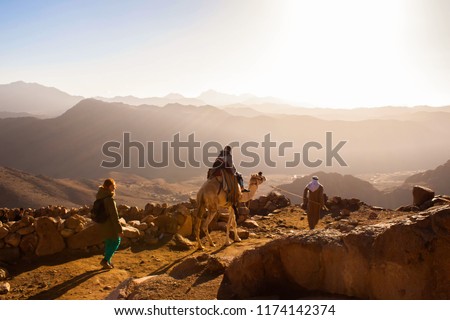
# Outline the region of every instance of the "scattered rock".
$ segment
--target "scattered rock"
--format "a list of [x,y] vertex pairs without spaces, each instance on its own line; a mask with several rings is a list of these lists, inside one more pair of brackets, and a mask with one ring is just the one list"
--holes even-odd
[[50,255],[55,253],[60,252],[65,248],[65,243],[61,235],[58,230],[56,222],[54,218],[46,217],[37,218],[35,224],[36,229],[36,233],[39,237],[39,241],[36,250],[36,255],[41,256]]
[[342,209],[340,213],[341,216],[344,217],[349,217],[350,215],[350,210],[348,209]]
[[12,247],[18,247],[20,243],[21,237],[21,235],[17,233],[10,233],[4,238],[4,242]]
[[71,229],[64,229],[60,231],[61,236],[64,238],[68,238],[73,235],[75,234],[75,230]]
[[18,234],[23,236],[29,234],[33,233],[35,230],[34,226],[27,226],[29,227],[24,227],[18,230],[17,231]]
[[377,213],[372,211],[373,212],[370,212],[368,219],[372,220],[376,220],[378,218],[378,214]]
[[420,211],[420,208],[414,205],[409,205],[405,206],[402,206],[396,209],[395,210],[395,211],[406,212],[416,212]]
[[122,227],[123,231],[123,234],[125,238],[135,239],[140,237],[141,233],[138,229],[131,226],[126,226]]
[[0,281],[2,281],[6,279],[7,279],[7,278],[9,275],[6,269],[2,268],[0,268]]
[[195,245],[195,244],[189,240],[185,238],[181,235],[179,234],[175,234],[172,240],[174,244],[174,249],[183,250],[189,250],[196,246]]
[[420,206],[423,204],[427,201],[433,199],[435,195],[434,191],[426,187],[416,185],[416,186],[413,187],[413,205],[421,207]]
[[21,251],[26,255],[29,255],[34,254],[37,247],[38,241],[38,236],[34,233],[26,235],[22,238],[19,246]]
[[[245,229],[238,228],[237,232],[239,237],[242,239],[240,240],[244,240],[249,238],[249,234],[250,234],[248,230],[243,230]],[[232,240],[234,236],[234,232],[230,231],[230,232],[232,235],[231,234],[231,238]]]
[[210,256],[208,260],[207,261],[206,269],[209,273],[218,274],[223,274],[228,266],[229,263],[215,256]]
[[154,222],[156,226],[157,226],[160,233],[166,233],[173,234],[177,233],[178,229],[178,225],[177,221],[174,217],[167,215],[161,215],[156,218]]
[[11,288],[9,283],[7,282],[0,282],[0,294],[6,294],[10,292]]
[[176,232],[184,237],[190,236],[192,234],[193,222],[192,217],[190,214],[186,216],[182,224],[180,225],[178,231]]
[[255,228],[259,228],[259,226],[257,222],[253,220],[248,219],[246,220],[241,224],[243,227],[252,229]]
[[405,219],[359,227],[347,233],[331,229],[316,231],[307,231],[275,240],[255,249],[249,250],[233,261],[225,272],[225,278],[230,289],[239,300],[276,293],[284,294],[289,286],[290,295],[296,291],[300,297],[316,292],[337,294],[365,299],[450,299],[450,274],[448,270],[450,258],[450,205],[434,208],[420,214],[415,221]]
[[100,244],[103,240],[100,234],[99,229],[99,224],[94,223],[84,229],[80,232],[66,238],[66,242],[69,249],[81,249]]
[[9,231],[7,227],[6,226],[2,226],[1,228],[0,226],[0,239],[2,239],[6,237],[8,235]]
[[291,204],[289,199],[285,196],[277,192],[271,192],[266,196],[262,196],[257,199],[252,200],[249,202],[249,206],[250,214],[254,215],[257,214],[261,215],[265,215],[270,212],[272,212],[278,209],[289,206]]
[[82,230],[84,227],[85,223],[85,219],[77,214],[74,215],[65,220],[64,224],[65,228],[75,230],[78,232]]

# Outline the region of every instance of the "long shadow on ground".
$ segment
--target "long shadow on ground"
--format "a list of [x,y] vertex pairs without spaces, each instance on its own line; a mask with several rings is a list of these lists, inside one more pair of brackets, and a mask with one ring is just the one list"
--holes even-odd
[[109,270],[100,269],[98,270],[94,270],[88,271],[51,288],[28,298],[28,300],[53,300],[58,298],[72,289],[78,286],[92,277],[101,273],[109,271]]

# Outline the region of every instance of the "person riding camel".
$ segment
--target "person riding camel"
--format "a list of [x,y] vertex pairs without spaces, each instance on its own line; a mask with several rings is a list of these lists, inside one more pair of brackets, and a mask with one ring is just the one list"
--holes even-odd
[[231,151],[231,147],[230,146],[226,146],[219,154],[215,161],[213,165],[213,170],[215,171],[220,169],[224,169],[236,176],[239,185],[241,189],[241,192],[250,192],[248,189],[244,188],[244,183],[242,175],[237,171],[233,162]]

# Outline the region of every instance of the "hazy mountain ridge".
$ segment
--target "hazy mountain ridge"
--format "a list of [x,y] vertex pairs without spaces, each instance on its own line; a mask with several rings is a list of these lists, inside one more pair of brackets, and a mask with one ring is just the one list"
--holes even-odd
[[343,175],[336,173],[326,173],[322,171],[298,178],[291,183],[278,186],[281,190],[289,191],[288,192],[299,195],[298,197],[293,196],[286,193],[293,203],[302,203],[303,192],[306,186],[311,180],[313,175],[319,176],[319,181],[324,187],[324,192],[330,197],[337,196],[348,199],[355,198],[359,199],[371,205],[385,205],[388,203],[384,199],[384,193],[376,189],[373,185],[366,181],[350,175]]
[[[239,161],[250,161],[238,151],[234,153],[235,161],[245,174],[260,171],[284,174],[303,174],[321,170],[352,174],[371,172],[392,172],[433,167],[450,158],[450,141],[438,137],[450,136],[449,120],[438,113],[431,122],[429,116],[423,121],[377,120],[353,121],[327,121],[309,116],[288,115],[276,117],[261,115],[251,118],[231,115],[223,110],[210,106],[197,107],[172,104],[164,107],[148,106],[132,106],[121,103],[109,103],[87,98],[57,118],[43,120],[31,118],[0,119],[0,165],[17,168],[32,173],[40,173],[57,178],[101,178],[110,170],[100,168],[100,163],[108,158],[102,155],[102,145],[109,141],[123,142],[124,131],[131,133],[131,141],[140,141],[145,147],[148,142],[155,141],[155,160],[161,160],[161,141],[171,142],[178,133],[181,141],[186,141],[189,134],[195,134],[195,139],[203,145],[212,140],[224,145],[236,140],[241,143],[252,141],[259,143],[259,148],[251,150],[260,154],[260,164],[254,168],[242,168]],[[174,168],[172,154],[169,167],[156,169],[147,165],[145,169],[137,168],[137,158],[132,155],[131,161],[132,169],[114,167],[114,171],[128,172],[150,178],[165,178],[171,181],[178,181],[205,174],[207,167],[195,168],[188,165],[184,168]],[[293,159],[292,151],[299,152],[303,155],[302,145],[311,141],[319,142],[324,148],[310,154],[310,160],[322,160],[322,167],[308,168],[302,162],[293,168],[285,168],[284,163]],[[279,156],[276,148],[272,149],[272,159],[280,162],[274,169],[262,163],[264,158],[262,142],[268,133],[278,146],[283,142],[291,141],[294,148],[288,149],[284,157]],[[341,141],[347,141],[339,154],[347,163],[349,167],[340,167],[334,159],[333,166],[325,168],[326,132],[333,132],[331,148]],[[195,156],[198,161],[202,160],[202,150],[198,149]]]
[[0,119],[10,118],[29,117],[35,117],[40,118],[41,116],[28,113],[24,112],[14,112],[4,111],[0,111]]
[[[223,109],[233,115],[238,116],[252,117],[264,114],[274,117],[286,115],[299,115],[312,116],[325,120],[334,120],[357,121],[372,119],[382,119],[386,120],[403,118],[409,120],[414,120],[418,113],[450,112],[450,106],[438,107],[418,106],[414,107],[388,106],[384,107],[344,109],[303,107],[289,104],[280,99],[272,97],[259,97],[249,94],[235,95],[223,93],[212,90],[208,90],[197,97],[189,98],[177,93],[172,93],[162,97],[156,97],[140,98],[132,96],[117,96],[112,98],[102,97],[96,97],[95,99],[107,102],[122,103],[135,106],[148,105],[163,107],[168,104],[176,104],[198,106],[211,105]],[[0,111],[15,113],[7,116],[34,116],[47,118],[57,116],[66,111],[84,98],[80,96],[74,96],[57,89],[34,83],[26,83],[22,81],[0,85]],[[0,118],[6,118],[0,112]],[[425,117],[422,113],[418,118]]]
[[8,84],[0,84],[0,111],[19,113],[23,113],[23,112],[34,115],[40,115],[48,117],[59,115],[80,101],[85,98],[78,96],[74,96],[55,88],[45,86],[35,83],[26,83],[22,81],[19,81]]
[[441,165],[434,169],[419,173],[410,177],[405,180],[405,186],[410,186],[416,184],[423,185],[433,189],[439,194],[450,194],[450,160],[445,163],[446,164]]

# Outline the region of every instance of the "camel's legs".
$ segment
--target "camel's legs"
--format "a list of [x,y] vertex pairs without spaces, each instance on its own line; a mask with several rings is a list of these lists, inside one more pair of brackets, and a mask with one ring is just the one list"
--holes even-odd
[[[230,222],[230,228],[232,225],[232,227],[234,231],[234,241],[236,242],[240,242],[241,240],[238,234],[237,227],[236,217],[236,213],[233,209],[232,216],[232,218]],[[238,210],[237,207],[236,210]]]
[[203,214],[203,209],[204,209],[203,205],[199,205],[197,213],[197,218],[195,228],[195,232],[196,238],[198,245],[198,249],[204,249],[204,247],[201,242],[200,237],[200,230]]
[[215,245],[211,237],[208,228],[209,230],[209,225],[214,218],[217,212],[217,209],[216,211],[208,210],[208,212],[205,220],[202,226],[202,229],[206,235],[209,242],[211,246],[215,247]]
[[232,227],[234,232],[234,241],[236,242],[240,242],[241,240],[239,236],[238,237],[237,229],[236,218],[235,213],[233,207],[229,207],[229,216],[227,224],[226,233],[226,240],[225,244],[228,245],[230,245],[231,244],[229,236],[230,232],[230,228]]

